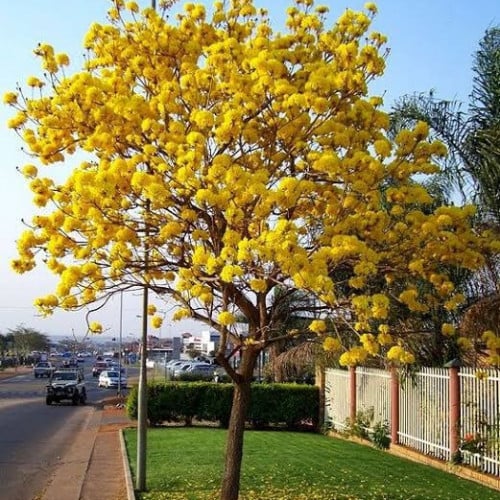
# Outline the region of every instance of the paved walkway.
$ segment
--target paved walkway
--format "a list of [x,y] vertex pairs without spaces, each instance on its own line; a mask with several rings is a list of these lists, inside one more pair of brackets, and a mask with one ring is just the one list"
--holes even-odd
[[135,425],[127,416],[124,408],[117,408],[113,401],[107,401],[102,408],[97,408],[91,415],[83,430],[79,435],[71,449],[54,473],[43,495],[40,500],[133,500],[133,486],[127,474],[124,464],[124,454],[120,437],[120,429]]

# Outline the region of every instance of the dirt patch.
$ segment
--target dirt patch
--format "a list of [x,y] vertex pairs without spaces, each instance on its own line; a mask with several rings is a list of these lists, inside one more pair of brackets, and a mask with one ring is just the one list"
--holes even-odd
[[10,367],[2,369],[0,369],[0,381],[6,379],[14,377],[18,375],[26,374],[28,373],[32,373],[32,367],[30,366],[20,366],[18,367]]

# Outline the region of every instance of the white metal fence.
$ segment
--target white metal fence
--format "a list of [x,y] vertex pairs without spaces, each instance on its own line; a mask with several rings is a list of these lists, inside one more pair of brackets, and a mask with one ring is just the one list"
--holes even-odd
[[366,412],[373,409],[373,418],[374,422],[390,422],[390,404],[387,403],[390,401],[390,374],[386,371],[367,368],[359,367],[357,371],[357,377],[356,392],[358,404],[357,407],[358,411]]
[[482,372],[486,374],[486,378],[478,378],[476,370],[464,368],[459,372],[461,388],[461,408],[462,412],[461,427],[461,433],[462,437],[469,435],[484,441],[484,452],[477,454],[464,454],[464,461],[486,472],[500,477],[500,375],[498,371],[490,370]]
[[[437,368],[425,368],[400,382],[399,391],[399,421],[397,425],[399,443],[426,455],[447,461],[452,459],[450,447],[450,414],[449,369]],[[484,472],[500,477],[500,378],[498,370],[483,370],[480,377],[475,369],[461,368],[459,373],[460,387],[460,425],[458,430],[461,444],[467,437],[485,444],[479,453],[462,452],[464,463],[469,464]],[[386,371],[358,367],[356,371],[356,412],[374,411],[373,425],[379,422],[386,423],[391,427],[391,407],[390,374]],[[349,384],[349,372],[344,370],[328,369],[325,375],[325,419],[336,429],[344,429],[348,424],[351,408]]]
[[400,416],[398,436],[400,444],[410,447],[420,452],[446,461],[451,459],[449,443],[449,412],[448,370],[440,368],[424,368],[412,377],[405,380],[400,386]]
[[349,417],[349,375],[347,371],[339,370],[327,370],[325,374],[325,415],[326,423],[332,425],[336,428],[344,428],[346,421]]

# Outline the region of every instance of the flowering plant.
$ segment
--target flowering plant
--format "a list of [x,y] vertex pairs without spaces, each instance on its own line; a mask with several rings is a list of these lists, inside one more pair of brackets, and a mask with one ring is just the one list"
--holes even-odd
[[468,433],[470,434],[466,434],[462,440],[460,448],[463,451],[467,451],[471,453],[477,453],[481,454],[484,453],[486,446],[486,439],[478,433],[474,434]]

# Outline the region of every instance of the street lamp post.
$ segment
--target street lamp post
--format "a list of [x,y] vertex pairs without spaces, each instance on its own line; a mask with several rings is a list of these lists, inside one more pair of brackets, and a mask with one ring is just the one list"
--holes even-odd
[[119,368],[118,387],[118,394],[119,400],[118,407],[123,407],[122,379],[122,344],[123,322],[123,289],[120,293],[120,311],[119,334],[119,343],[118,364]]
[[147,325],[148,317],[147,313],[148,307],[148,288],[145,284],[143,292],[142,329],[141,339],[140,360],[140,369],[138,389],[138,413],[137,436],[137,468],[136,489],[144,492],[146,484],[146,450],[147,428],[147,367],[146,363],[147,353]]

